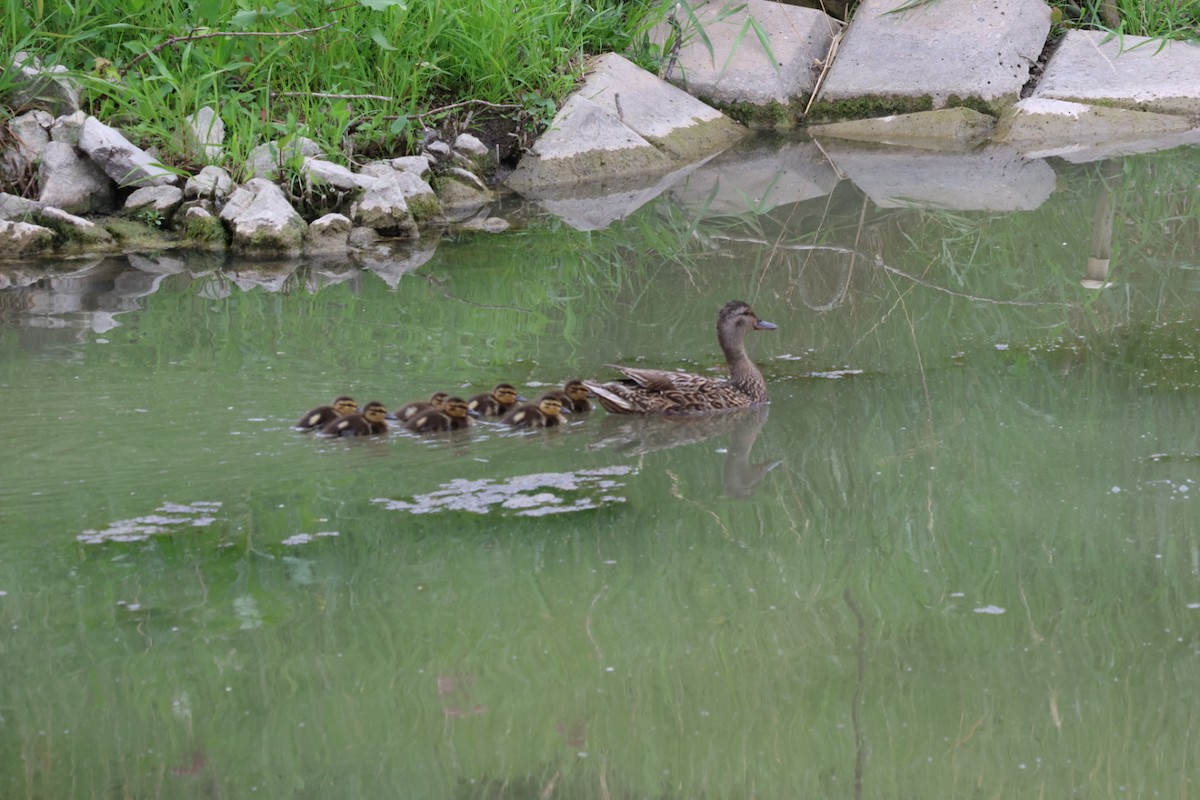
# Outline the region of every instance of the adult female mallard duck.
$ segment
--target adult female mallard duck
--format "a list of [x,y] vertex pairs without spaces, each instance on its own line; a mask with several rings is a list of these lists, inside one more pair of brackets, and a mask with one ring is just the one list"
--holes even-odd
[[617,414],[693,414],[749,407],[768,403],[768,390],[762,374],[746,354],[744,340],[746,333],[752,330],[774,330],[775,324],[759,319],[747,303],[735,300],[724,305],[718,313],[716,329],[718,342],[725,356],[729,371],[727,379],[673,371],[644,369],[611,365],[625,375],[625,379],[606,383],[582,381],[607,411]]
[[467,401],[459,397],[448,397],[440,410],[430,409],[419,413],[410,418],[405,424],[406,429],[413,432],[422,433],[459,430],[470,427],[472,423],[469,413]]
[[522,399],[513,385],[506,383],[500,383],[489,392],[473,396],[468,402],[468,408],[480,416],[487,417],[503,416],[515,408],[518,402]]
[[320,428],[334,420],[357,411],[357,403],[350,396],[340,396],[330,405],[322,405],[311,410],[301,417],[294,427],[309,431]]
[[553,391],[543,395],[535,403],[525,404],[514,409],[500,419],[501,423],[517,427],[553,427],[561,424],[562,420],[561,412],[563,404],[558,391]]
[[387,421],[388,413],[386,407],[378,401],[373,401],[366,404],[361,412],[351,414],[334,420],[328,423],[319,430],[319,434],[331,436],[364,436],[388,433],[388,425]]
[[444,392],[435,392],[428,401],[415,401],[407,404],[396,410],[393,415],[398,421],[405,423],[413,417],[423,412],[431,410],[440,411],[450,394]]

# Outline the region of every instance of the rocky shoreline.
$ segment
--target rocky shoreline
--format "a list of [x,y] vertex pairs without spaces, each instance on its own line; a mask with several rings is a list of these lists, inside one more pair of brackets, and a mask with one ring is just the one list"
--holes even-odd
[[[491,213],[499,190],[513,190],[578,228],[603,227],[659,193],[701,174],[714,157],[742,141],[753,127],[791,128],[802,118],[816,140],[887,143],[958,163],[965,183],[981,153],[1018,165],[1052,156],[1078,161],[1200,143],[1200,45],[1071,31],[1053,52],[1044,51],[1051,21],[1043,0],[946,1],[900,14],[891,13],[892,0],[863,0],[848,27],[817,11],[761,0],[749,0],[735,16],[717,16],[719,4],[697,1],[690,16],[703,24],[708,46],[674,23],[655,32],[678,66],[664,81],[613,53],[595,60],[585,80],[512,174],[500,177],[495,156],[481,140],[464,134],[447,143],[429,132],[418,155],[371,162],[352,170],[334,162],[302,136],[260,144],[244,165],[227,165],[223,125],[217,111],[206,107],[180,123],[182,142],[204,167],[190,176],[169,170],[110,126],[82,111],[79,83],[23,53],[11,69],[20,74],[5,104],[28,110],[9,121],[10,140],[0,154],[0,176],[38,200],[0,193],[0,260],[188,248],[270,257],[366,252],[389,240],[410,241],[455,229],[503,232],[511,223]],[[723,178],[751,198],[758,176],[727,169]],[[742,33],[751,19],[765,31],[770,47]],[[782,147],[774,174],[788,170],[789,148]]]

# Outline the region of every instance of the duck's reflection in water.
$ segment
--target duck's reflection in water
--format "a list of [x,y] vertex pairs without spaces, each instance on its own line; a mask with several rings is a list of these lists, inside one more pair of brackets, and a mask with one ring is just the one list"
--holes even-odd
[[589,445],[589,449],[610,449],[623,455],[638,456],[697,443],[726,434],[731,436],[722,468],[722,477],[725,493],[732,498],[748,499],[769,472],[780,464],[781,460],[752,462],[749,455],[768,417],[770,407],[765,405],[746,409],[701,415],[675,416],[629,416],[607,415],[598,421],[596,439]]

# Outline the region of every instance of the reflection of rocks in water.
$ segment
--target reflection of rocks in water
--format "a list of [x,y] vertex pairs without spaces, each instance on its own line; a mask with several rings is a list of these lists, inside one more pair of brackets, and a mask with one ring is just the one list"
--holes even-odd
[[389,241],[379,243],[356,254],[356,260],[364,268],[376,274],[391,288],[395,289],[403,275],[416,269],[428,262],[436,252],[437,242],[420,239],[413,241]]
[[119,325],[117,315],[141,309],[140,298],[155,292],[165,275],[128,268],[127,262],[120,258],[99,258],[87,261],[73,270],[38,270],[30,266],[3,270],[4,279],[0,280],[0,313],[15,312],[20,325],[27,328],[90,330],[96,333],[103,333]]
[[588,449],[611,449],[624,455],[640,455],[697,443],[727,433],[731,436],[723,468],[723,481],[727,495],[737,498],[748,498],[767,473],[782,462],[778,461],[751,463],[749,459],[750,452],[768,417],[769,405],[736,411],[694,416],[652,416],[640,417],[608,415],[599,423],[596,441]]
[[614,493],[624,485],[612,478],[633,474],[633,467],[614,467],[558,473],[545,473],[517,476],[501,482],[488,479],[473,480],[457,479],[443,485],[441,489],[406,500],[377,498],[372,501],[390,510],[405,511],[414,514],[424,514],[457,511],[479,514],[496,513],[515,516],[541,516],[590,510],[625,502],[625,497]]

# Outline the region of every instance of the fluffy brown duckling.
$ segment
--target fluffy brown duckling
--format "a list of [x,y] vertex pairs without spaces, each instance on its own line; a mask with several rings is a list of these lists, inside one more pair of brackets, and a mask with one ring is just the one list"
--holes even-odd
[[545,394],[534,403],[526,404],[518,407],[501,418],[500,422],[517,427],[552,427],[562,424],[562,415],[563,401],[559,396],[561,392],[553,391]]
[[592,410],[592,405],[588,399],[590,392],[581,379],[573,379],[566,382],[563,387],[563,392],[568,400],[563,407],[573,413],[585,413]]
[[407,404],[396,410],[393,415],[400,423],[405,423],[413,417],[423,412],[432,410],[441,411],[445,402],[450,395],[445,392],[435,392],[428,401],[415,401]]
[[309,411],[301,417],[294,427],[309,431],[320,428],[332,421],[357,411],[357,404],[354,399],[348,396],[340,396],[332,404],[319,406]]
[[422,433],[459,430],[469,428],[472,424],[467,401],[459,397],[448,397],[440,410],[429,409],[412,416],[405,424],[406,429],[413,432]]
[[328,423],[319,430],[319,434],[333,436],[367,436],[387,433],[389,428],[387,421],[388,413],[386,407],[378,401],[373,401],[366,404],[360,412],[341,417]]
[[489,392],[473,396],[468,402],[468,408],[480,416],[487,417],[495,417],[505,415],[516,407],[521,398],[514,386],[508,383],[500,383]]

